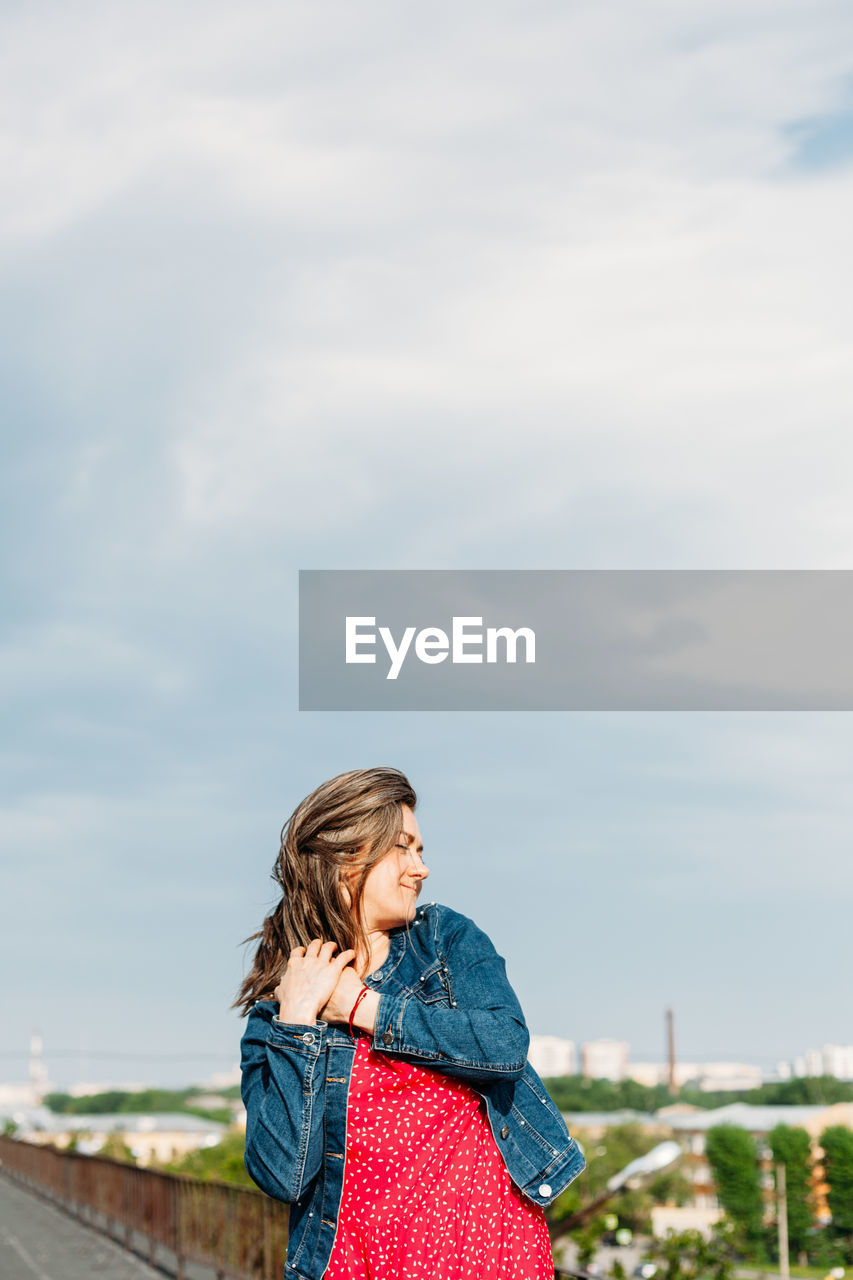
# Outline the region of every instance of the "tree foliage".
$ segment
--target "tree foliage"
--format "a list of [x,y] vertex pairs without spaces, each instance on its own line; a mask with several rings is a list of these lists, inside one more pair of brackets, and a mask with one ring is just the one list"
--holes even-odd
[[613,1081],[576,1075],[550,1078],[546,1083],[550,1095],[560,1109],[564,1111],[611,1111],[629,1109],[644,1112],[651,1112],[673,1101],[666,1086],[647,1087],[632,1080]]
[[[653,1112],[672,1102],[673,1098],[666,1085],[644,1086],[633,1080],[612,1081],[575,1075],[549,1078],[546,1082],[549,1093],[561,1110],[568,1112],[630,1110]],[[752,1104],[794,1105],[817,1104],[828,1105],[844,1101],[853,1101],[853,1082],[841,1081],[832,1076],[799,1078],[746,1090],[733,1090],[709,1092],[687,1085],[676,1092],[678,1100],[708,1110],[742,1100]]]
[[832,1218],[832,1232],[835,1237],[849,1237],[853,1247],[853,1130],[843,1125],[833,1125],[823,1131],[819,1141],[824,1153],[823,1166],[825,1179],[829,1186],[828,1205]]
[[740,1242],[747,1251],[758,1257],[764,1256],[763,1199],[760,1183],[758,1153],[754,1140],[745,1129],[733,1125],[717,1125],[709,1129],[706,1136],[706,1154],[712,1170],[720,1203],[739,1231]]
[[[548,1210],[549,1221],[556,1224],[571,1216],[604,1194],[609,1179],[636,1158],[645,1154],[660,1141],[660,1137],[650,1133],[642,1126],[634,1122],[610,1127],[602,1137],[596,1139],[579,1128],[573,1134],[582,1144],[588,1165],[583,1175],[570,1185]],[[654,1204],[666,1202],[687,1203],[692,1192],[689,1183],[676,1165],[661,1172],[639,1189],[621,1192],[617,1199],[609,1201],[591,1221],[590,1226],[594,1231],[604,1215],[616,1211],[621,1226],[629,1227],[634,1231],[647,1231],[650,1226],[651,1210]]]
[[136,1164],[136,1158],[120,1132],[115,1131],[108,1134],[99,1150],[98,1155],[127,1163]]
[[[204,1093],[197,1086],[178,1090],[152,1088],[136,1091],[108,1090],[100,1093],[78,1097],[65,1093],[52,1093],[45,1096],[44,1103],[55,1114],[85,1115],[106,1114],[132,1114],[160,1112],[193,1114],[222,1123],[231,1123],[231,1112],[229,1108],[199,1108],[193,1100]],[[228,1096],[231,1091],[221,1091],[220,1096]]]
[[812,1168],[811,1141],[809,1134],[804,1128],[779,1124],[769,1133],[769,1143],[775,1164],[781,1163],[785,1165],[786,1198],[789,1247],[789,1255],[796,1255],[807,1250],[811,1242],[814,1225],[814,1209],[811,1180]]
[[839,1102],[853,1101],[853,1082],[839,1080],[833,1076],[801,1077],[782,1082],[764,1085],[743,1095],[743,1100],[752,1103],[794,1105],[832,1105]]
[[646,1255],[651,1260],[659,1263],[661,1280],[696,1280],[700,1277],[704,1280],[732,1280],[736,1256],[734,1241],[736,1232],[732,1223],[724,1219],[714,1225],[710,1239],[705,1238],[699,1231],[691,1230],[676,1233],[670,1230],[664,1238],[655,1239]]
[[165,1171],[187,1175],[202,1181],[219,1181],[241,1186],[256,1187],[245,1169],[244,1158],[245,1134],[241,1129],[234,1128],[228,1131],[219,1143],[214,1146],[190,1152],[180,1160],[164,1165]]

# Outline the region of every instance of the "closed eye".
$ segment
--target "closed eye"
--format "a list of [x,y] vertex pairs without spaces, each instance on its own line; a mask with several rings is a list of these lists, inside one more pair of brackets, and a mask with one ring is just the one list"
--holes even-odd
[[397,843],[394,847],[400,848],[406,852],[416,852],[419,858],[423,859],[423,852],[422,847],[415,850],[413,847],[407,844]]

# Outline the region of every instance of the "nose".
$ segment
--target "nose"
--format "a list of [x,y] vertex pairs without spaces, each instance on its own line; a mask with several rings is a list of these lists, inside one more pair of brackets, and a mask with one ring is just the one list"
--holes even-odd
[[429,869],[423,861],[422,857],[411,850],[410,857],[409,875],[418,880],[424,880],[428,877],[430,873]]

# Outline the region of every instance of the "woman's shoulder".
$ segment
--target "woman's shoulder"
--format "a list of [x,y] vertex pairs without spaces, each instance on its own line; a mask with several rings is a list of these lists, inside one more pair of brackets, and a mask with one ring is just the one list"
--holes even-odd
[[482,940],[491,947],[491,942],[484,930],[477,925],[473,919],[461,912],[440,903],[428,902],[418,908],[417,918],[427,927],[431,928],[436,938],[450,943],[463,940]]
[[441,903],[430,901],[418,905],[417,916],[419,921],[451,927],[457,923],[466,922],[472,923],[467,916]]

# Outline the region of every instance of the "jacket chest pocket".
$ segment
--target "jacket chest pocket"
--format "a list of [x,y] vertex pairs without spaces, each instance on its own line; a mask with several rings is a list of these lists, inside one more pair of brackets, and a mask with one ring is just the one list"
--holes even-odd
[[440,960],[436,960],[421,972],[412,984],[411,990],[424,1003],[430,1004],[442,1002],[448,1006],[451,1002],[449,982],[444,966]]

